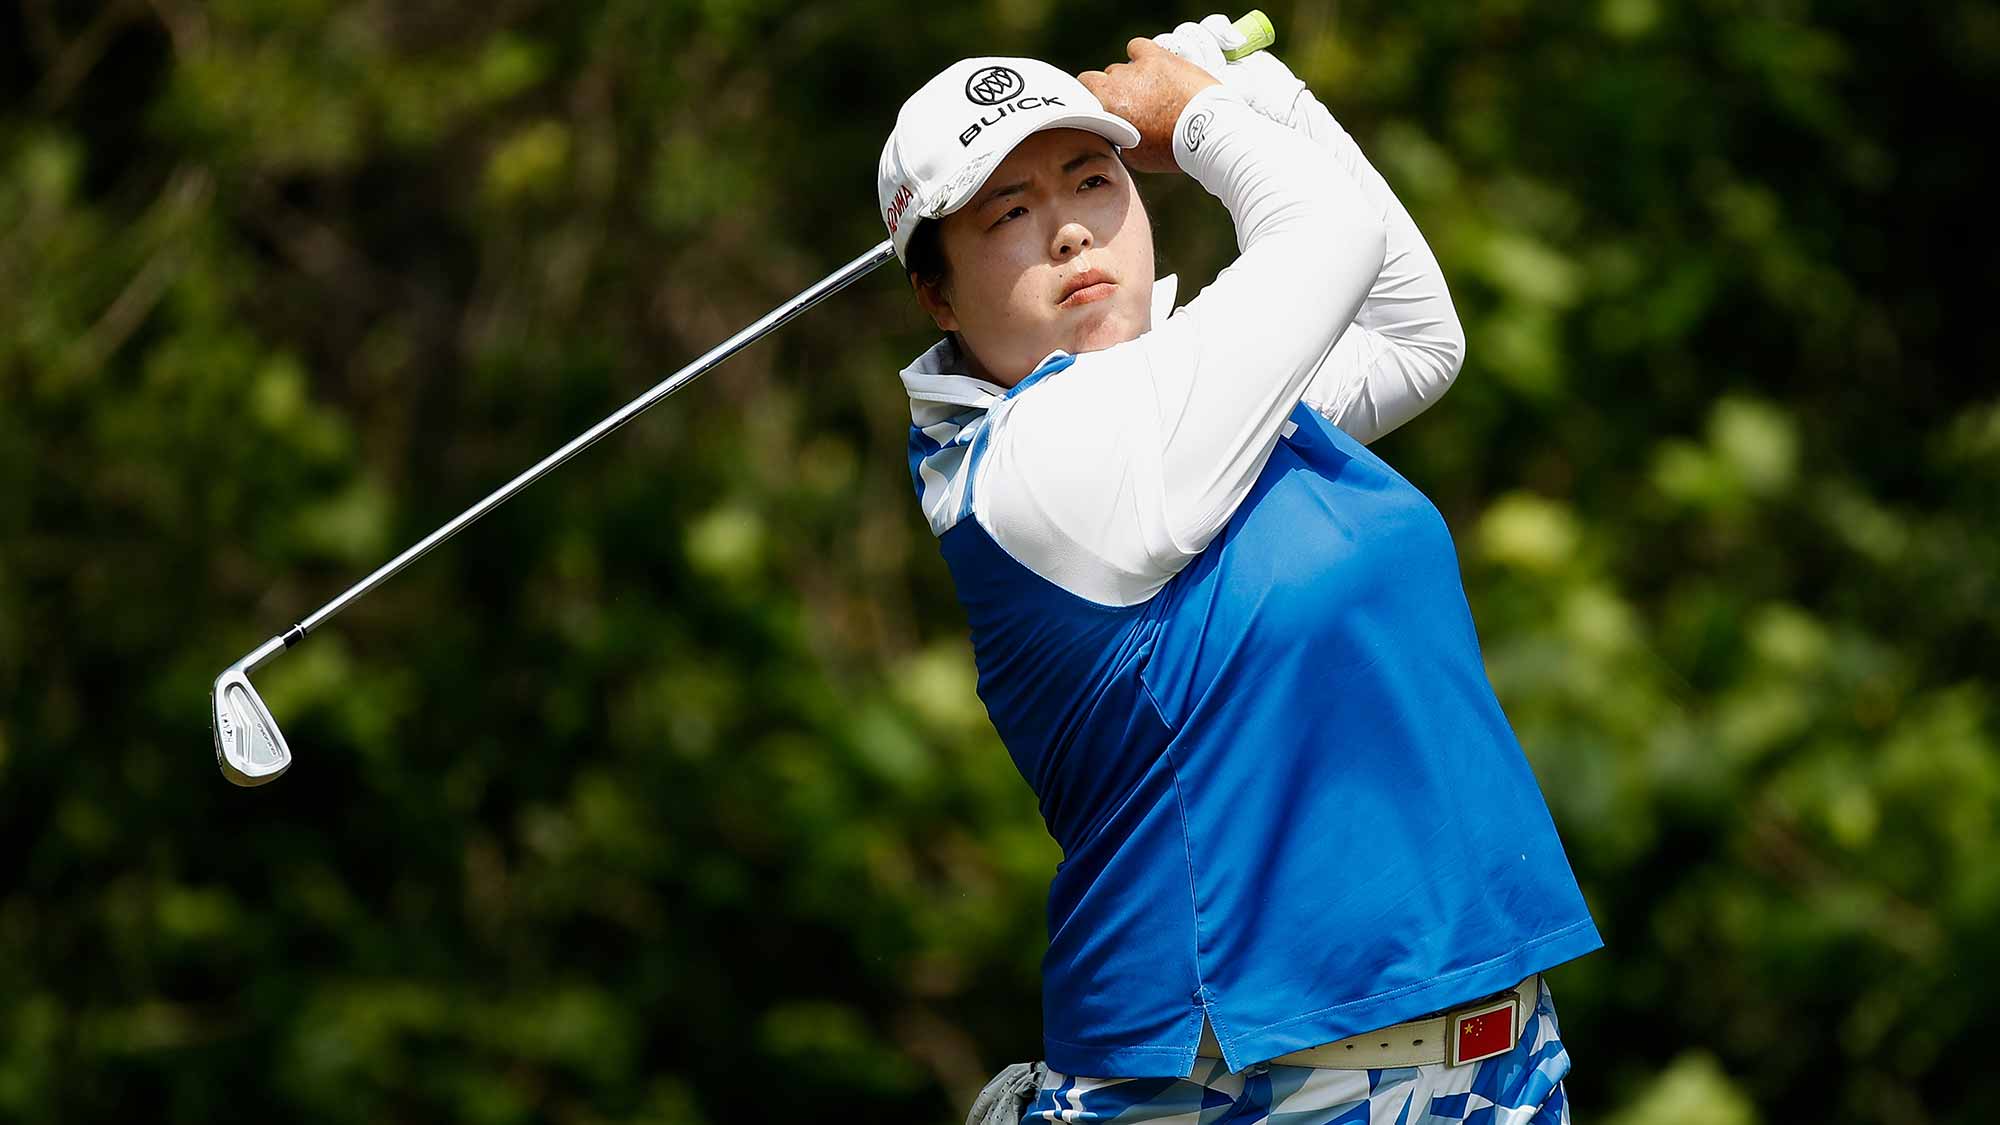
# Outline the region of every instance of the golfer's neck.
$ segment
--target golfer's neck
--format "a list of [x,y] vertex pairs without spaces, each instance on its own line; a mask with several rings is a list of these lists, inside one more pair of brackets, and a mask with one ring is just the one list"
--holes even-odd
[[957,339],[957,348],[964,364],[967,374],[984,381],[1010,389],[1024,378],[1025,374],[1010,378],[990,370],[977,355],[967,348],[961,335]]

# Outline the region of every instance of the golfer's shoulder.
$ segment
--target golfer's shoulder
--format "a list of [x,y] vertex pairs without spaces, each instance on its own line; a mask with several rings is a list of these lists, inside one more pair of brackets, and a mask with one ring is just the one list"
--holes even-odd
[[1115,354],[1121,347],[1079,356],[1069,369],[1010,400],[990,421],[987,451],[975,469],[972,509],[999,546],[1028,569],[1077,596],[1102,604],[1127,605],[1146,599],[1184,560],[1163,532],[1156,496],[1159,489],[1158,411],[1150,388],[1116,390],[1119,372],[1141,360]]

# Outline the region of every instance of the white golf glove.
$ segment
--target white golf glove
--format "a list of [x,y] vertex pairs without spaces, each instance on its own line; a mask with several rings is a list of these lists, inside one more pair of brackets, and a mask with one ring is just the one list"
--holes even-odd
[[1225,15],[1215,14],[1198,23],[1182,23],[1170,32],[1155,36],[1153,41],[1170,52],[1201,66],[1259,113],[1288,127],[1298,128],[1297,103],[1307,87],[1270,50],[1259,51],[1231,64],[1223,52],[1242,46],[1245,40]]

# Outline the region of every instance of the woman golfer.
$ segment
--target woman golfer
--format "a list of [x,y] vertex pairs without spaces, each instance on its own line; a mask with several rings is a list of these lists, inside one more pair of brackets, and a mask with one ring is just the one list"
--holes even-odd
[[[1447,526],[1427,499],[1364,447],[1435,401],[1459,368],[1463,338],[1433,255],[1382,179],[1301,82],[1268,53],[1225,64],[1233,32],[1220,17],[1128,46],[1131,61],[1077,78],[1029,58],[975,58],[952,65],[907,100],[882,154],[878,197],[923,309],[948,336],[902,373],[912,404],[911,475],[971,626],[981,696],[1064,855],[1051,884],[1043,998],[1047,1070],[1023,1099],[1027,1121],[1564,1122],[1567,1058],[1539,972],[1601,946],[1537,785],[1486,678]],[[1152,231],[1132,170],[1186,172],[1229,210],[1241,255],[1195,298],[1174,310],[1174,278],[1155,282]]]

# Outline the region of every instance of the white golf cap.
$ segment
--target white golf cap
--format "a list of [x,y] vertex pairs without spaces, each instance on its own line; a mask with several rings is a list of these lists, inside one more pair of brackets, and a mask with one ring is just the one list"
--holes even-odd
[[1075,77],[1047,63],[1027,58],[981,57],[958,61],[932,79],[905,102],[882,153],[877,177],[880,209],[900,260],[919,221],[947,216],[967,203],[1012,149],[1032,133],[1053,128],[1078,128],[1094,133],[1122,148],[1138,145],[1141,136],[1129,122],[1110,113]]

